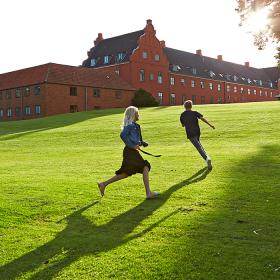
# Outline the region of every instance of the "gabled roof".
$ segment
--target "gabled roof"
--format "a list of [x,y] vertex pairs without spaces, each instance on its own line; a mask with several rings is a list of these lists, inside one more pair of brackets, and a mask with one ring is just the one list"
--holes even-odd
[[0,74],[0,90],[10,89],[15,88],[39,84],[46,83],[52,83],[69,85],[78,86],[89,86],[103,88],[119,89],[130,90],[135,90],[132,86],[123,80],[116,74],[109,71],[105,69],[101,69],[97,70],[90,68],[71,66],[52,63],[41,65],[2,74]]
[[[96,64],[94,67],[106,66],[118,63],[122,63],[128,61],[131,54],[132,54],[133,50],[137,48],[138,44],[137,42],[140,36],[144,34],[144,30],[140,30],[134,32],[106,39],[104,39],[101,41],[89,51],[89,55],[87,59],[81,64],[86,67],[91,67],[91,59],[96,59]],[[124,56],[121,61],[118,61],[118,54],[123,52]],[[104,64],[104,56],[109,56],[109,63]]]
[[278,67],[271,67],[267,68],[263,68],[263,69],[267,74],[270,78],[271,80],[277,82],[280,77],[280,71]]
[[[272,71],[276,70],[274,67],[270,74],[263,69],[259,69],[229,62],[216,59],[191,53],[170,48],[165,47],[164,52],[169,60],[170,66],[170,71],[175,73],[187,75],[191,75],[199,77],[210,78],[217,80],[226,81],[241,84],[261,86],[270,88],[270,80],[273,84],[273,87],[277,87],[277,79],[272,74],[278,75]],[[252,82],[248,84],[248,78]],[[193,73],[194,69],[196,70],[196,74]],[[260,85],[260,81],[262,81]]]

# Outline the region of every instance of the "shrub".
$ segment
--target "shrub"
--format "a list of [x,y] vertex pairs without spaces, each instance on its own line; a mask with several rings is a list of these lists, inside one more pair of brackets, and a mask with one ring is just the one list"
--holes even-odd
[[136,91],[132,100],[132,105],[138,107],[149,107],[156,106],[160,105],[158,103],[152,95],[148,92],[141,88]]

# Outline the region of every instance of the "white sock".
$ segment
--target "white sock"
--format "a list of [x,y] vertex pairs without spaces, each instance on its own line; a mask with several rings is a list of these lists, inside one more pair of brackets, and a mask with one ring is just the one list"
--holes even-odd
[[212,159],[208,156],[207,155],[206,162],[209,160],[210,160]]

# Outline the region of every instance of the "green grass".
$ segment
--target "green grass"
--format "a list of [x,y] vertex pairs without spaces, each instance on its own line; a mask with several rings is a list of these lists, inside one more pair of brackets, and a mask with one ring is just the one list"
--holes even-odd
[[179,122],[182,107],[145,108],[140,110],[140,122],[144,138],[151,145],[145,150],[164,155],[160,158],[145,157],[152,165],[150,176],[152,190],[161,191],[161,198],[146,202],[141,173],[108,186],[105,197],[101,199],[95,182],[110,178],[121,165],[123,145],[119,137],[123,109],[99,110],[26,121],[0,123],[0,279],[171,279],[280,279],[280,225],[279,221],[280,181],[280,165],[279,122],[280,102],[258,103],[195,106],[206,118],[216,126],[216,130],[211,130],[205,123],[200,124],[202,133],[201,142],[213,159],[214,169],[208,174],[204,168],[205,164],[191,144],[186,139],[185,133]]

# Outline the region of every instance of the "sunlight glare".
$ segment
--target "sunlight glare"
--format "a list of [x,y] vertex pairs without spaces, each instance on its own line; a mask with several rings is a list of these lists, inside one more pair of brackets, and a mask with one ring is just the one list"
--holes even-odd
[[252,33],[259,32],[265,30],[269,22],[268,21],[269,8],[268,7],[259,10],[251,14],[247,20],[246,25],[247,28],[249,32],[254,32]]

